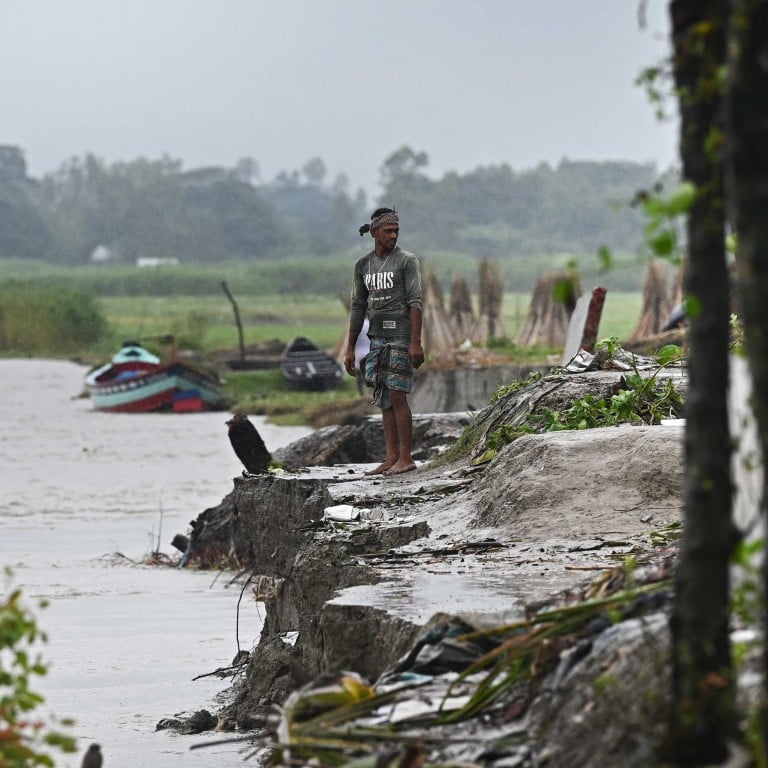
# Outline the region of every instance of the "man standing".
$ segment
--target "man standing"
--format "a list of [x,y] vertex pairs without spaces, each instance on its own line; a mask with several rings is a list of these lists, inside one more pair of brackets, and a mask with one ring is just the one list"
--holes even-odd
[[414,370],[425,361],[421,340],[422,318],[422,288],[419,262],[414,255],[398,247],[399,216],[394,209],[379,208],[372,214],[370,223],[359,228],[360,236],[369,231],[374,240],[374,249],[355,263],[351,302],[349,332],[344,364],[347,374],[355,376],[355,346],[367,314],[370,324],[368,332],[371,342],[370,351],[365,360],[365,376],[367,385],[373,387],[374,404],[381,408],[386,449],[385,461],[365,474],[398,474],[417,469],[412,454],[412,414],[406,397],[412,388]]

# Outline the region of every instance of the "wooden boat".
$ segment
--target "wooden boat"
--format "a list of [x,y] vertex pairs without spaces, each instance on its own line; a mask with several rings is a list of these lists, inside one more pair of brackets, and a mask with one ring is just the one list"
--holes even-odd
[[281,371],[286,380],[297,387],[309,390],[323,390],[332,389],[340,386],[342,379],[342,368],[336,360],[304,337],[296,337],[285,347],[281,359]]
[[95,409],[113,412],[145,412],[163,410],[178,412],[195,412],[215,409],[222,406],[221,384],[217,376],[176,360],[166,363],[135,341],[126,341],[109,363],[89,373],[84,380]]

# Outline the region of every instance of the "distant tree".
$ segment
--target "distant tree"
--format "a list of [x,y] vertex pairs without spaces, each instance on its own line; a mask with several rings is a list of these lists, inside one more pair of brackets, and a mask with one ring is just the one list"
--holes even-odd
[[238,180],[245,183],[256,184],[260,181],[260,167],[258,162],[251,158],[241,158],[236,163],[234,171]]
[[40,210],[37,198],[37,184],[27,177],[26,163],[22,150],[13,146],[0,146],[0,258],[43,259],[48,257],[50,250],[50,230]]
[[[343,173],[328,184],[326,166],[320,158],[310,159],[301,170],[283,170],[269,183],[259,182],[258,162],[249,158],[240,159],[233,168],[205,167],[184,171],[179,161],[167,157],[109,165],[93,155],[73,159],[38,182],[26,178],[22,185],[5,184],[0,191],[0,212],[11,194],[14,214],[0,218],[0,255],[29,255],[71,264],[86,263],[99,245],[107,247],[115,260],[131,263],[139,256],[175,256],[183,260],[253,258],[292,253],[329,254],[360,245],[356,227],[371,213],[364,191],[352,192]],[[370,205],[395,205],[403,214],[408,246],[423,253],[436,249],[456,251],[476,257],[493,255],[507,272],[511,260],[564,253],[591,253],[606,241],[618,252],[632,252],[642,240],[643,221],[629,203],[637,189],[650,187],[657,177],[653,166],[615,162],[563,162],[554,170],[547,165],[517,173],[507,165],[483,167],[462,175],[452,170],[436,181],[427,176],[428,154],[403,145],[384,160],[380,170],[384,186],[381,196]],[[24,157],[13,152],[4,156],[5,176],[19,180]]]
[[433,182],[421,171],[428,166],[428,157],[426,152],[417,152],[407,146],[402,146],[385,159],[380,169],[382,192],[377,204],[388,207],[393,206],[406,217],[409,243],[421,243],[429,241],[436,228],[430,221],[430,216],[435,212],[435,206],[431,202],[434,189]]
[[327,174],[327,170],[325,164],[321,159],[316,157],[307,162],[302,168],[302,172],[309,186],[322,187]]
[[252,163],[240,164],[237,168],[205,167],[183,173],[180,162],[166,158],[157,161],[139,160],[109,166],[90,154],[82,160],[75,159],[44,180],[46,200],[56,225],[57,240],[65,262],[83,264],[98,245],[105,245],[122,260],[130,263],[139,257],[176,257],[183,261],[212,261],[261,258],[272,253],[287,240],[286,228],[274,209],[258,190],[241,177],[254,171]]
[[425,151],[417,152],[405,145],[394,152],[384,160],[381,169],[381,183],[384,188],[403,180],[420,174],[420,171],[428,165],[428,155]]
[[[357,243],[357,228],[365,213],[364,206],[360,202],[360,196],[352,199],[347,190],[349,180],[343,175],[336,178],[329,188],[322,185],[325,175],[325,166],[318,158],[304,166],[303,173],[282,171],[272,183],[259,188],[266,200],[270,202],[291,230],[291,242],[296,250],[319,255],[337,252]],[[308,183],[300,183],[303,176]]]
[[247,260],[264,258],[286,242],[288,235],[274,208],[255,187],[229,176],[204,184],[185,182],[182,218],[182,230],[185,234],[184,251],[194,261],[217,261],[225,259],[240,259]]

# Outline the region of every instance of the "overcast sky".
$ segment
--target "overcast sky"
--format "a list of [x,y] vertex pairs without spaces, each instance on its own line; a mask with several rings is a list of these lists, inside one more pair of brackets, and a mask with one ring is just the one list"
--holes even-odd
[[207,165],[233,166],[243,156],[257,160],[264,181],[281,171],[300,169],[311,157],[323,158],[331,178],[344,171],[353,185],[375,194],[382,161],[404,143],[429,155],[428,173],[435,178],[452,169],[463,173],[479,166],[506,163],[519,170],[567,159],[652,161],[664,169],[676,161],[676,126],[657,122],[642,90],[632,83],[642,68],[659,62],[668,52],[667,0],[647,0],[647,28],[639,29],[638,0],[189,0],[0,0],[0,143],[22,147],[33,177],[55,169],[71,157],[91,153],[109,162],[169,156],[192,168]]

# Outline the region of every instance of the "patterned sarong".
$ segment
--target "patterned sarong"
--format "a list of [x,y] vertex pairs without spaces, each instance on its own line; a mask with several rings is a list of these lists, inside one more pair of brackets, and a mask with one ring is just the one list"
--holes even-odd
[[371,341],[371,349],[365,360],[365,381],[367,386],[373,388],[373,397],[372,404],[384,410],[390,407],[389,389],[411,392],[413,381],[413,369],[407,347],[395,344],[384,339],[373,337]]

